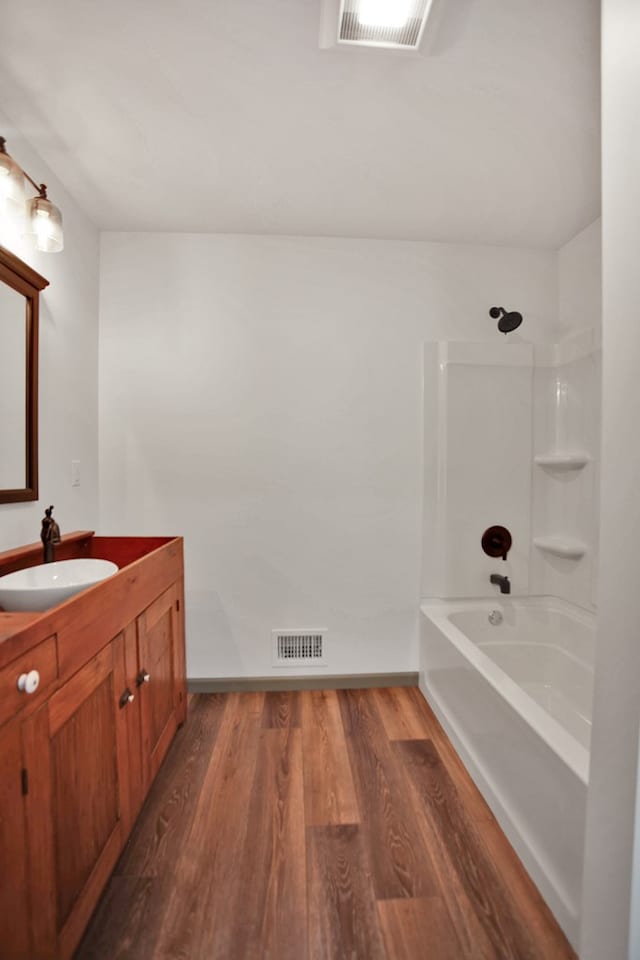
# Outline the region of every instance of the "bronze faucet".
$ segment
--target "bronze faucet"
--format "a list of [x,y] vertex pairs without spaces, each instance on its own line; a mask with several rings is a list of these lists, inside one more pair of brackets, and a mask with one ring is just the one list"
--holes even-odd
[[44,552],[44,563],[48,563],[54,561],[54,545],[61,543],[60,527],[52,517],[53,505],[51,506],[45,510],[45,516],[42,521],[41,535],[40,536],[43,544]]
[[511,585],[508,576],[504,576],[497,574],[491,574],[490,579],[491,584],[498,585],[500,589],[500,594],[510,594],[511,589]]

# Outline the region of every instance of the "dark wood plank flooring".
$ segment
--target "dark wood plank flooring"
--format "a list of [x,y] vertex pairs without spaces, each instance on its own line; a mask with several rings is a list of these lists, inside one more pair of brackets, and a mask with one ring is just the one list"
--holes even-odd
[[574,954],[417,689],[395,689],[195,695],[190,700],[188,721],[177,736],[76,955],[76,960],[417,960],[576,960]]

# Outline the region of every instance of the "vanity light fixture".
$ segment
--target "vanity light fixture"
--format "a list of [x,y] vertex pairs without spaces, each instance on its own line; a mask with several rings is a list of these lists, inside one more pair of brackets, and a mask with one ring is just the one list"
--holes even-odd
[[365,47],[401,51],[418,51],[434,0],[321,0],[320,46],[324,48],[333,47]]
[[[36,249],[45,252],[57,252],[62,250],[64,246],[61,211],[47,198],[47,189],[45,184],[37,184],[15,161],[7,152],[5,139],[0,136],[0,219],[6,219],[14,223],[22,221],[24,235],[30,237]],[[25,195],[25,179],[37,192],[37,196],[27,201]]]

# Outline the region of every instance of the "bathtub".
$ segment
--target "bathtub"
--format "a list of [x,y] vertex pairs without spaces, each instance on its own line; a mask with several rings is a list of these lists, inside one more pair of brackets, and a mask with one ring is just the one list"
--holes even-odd
[[465,601],[432,600],[421,604],[420,687],[490,807],[574,948],[578,938],[593,685],[595,618],[591,613],[554,598],[500,599]]

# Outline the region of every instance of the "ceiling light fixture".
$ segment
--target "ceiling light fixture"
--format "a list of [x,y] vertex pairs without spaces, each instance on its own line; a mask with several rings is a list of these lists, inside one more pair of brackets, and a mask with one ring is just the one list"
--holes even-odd
[[392,51],[417,52],[422,40],[426,23],[435,0],[320,0],[321,17],[320,22],[320,47],[325,48],[340,47],[344,49],[369,48]]
[[[45,252],[57,252],[62,250],[64,246],[61,211],[47,198],[47,189],[45,184],[37,184],[16,162],[7,152],[5,139],[0,136],[0,219],[6,219],[11,222],[22,221],[24,234],[30,237],[36,249]],[[37,195],[27,202],[25,196],[25,179],[37,190]]]
[[365,26],[398,29],[405,26],[414,6],[413,0],[361,0],[357,14],[359,23]]

